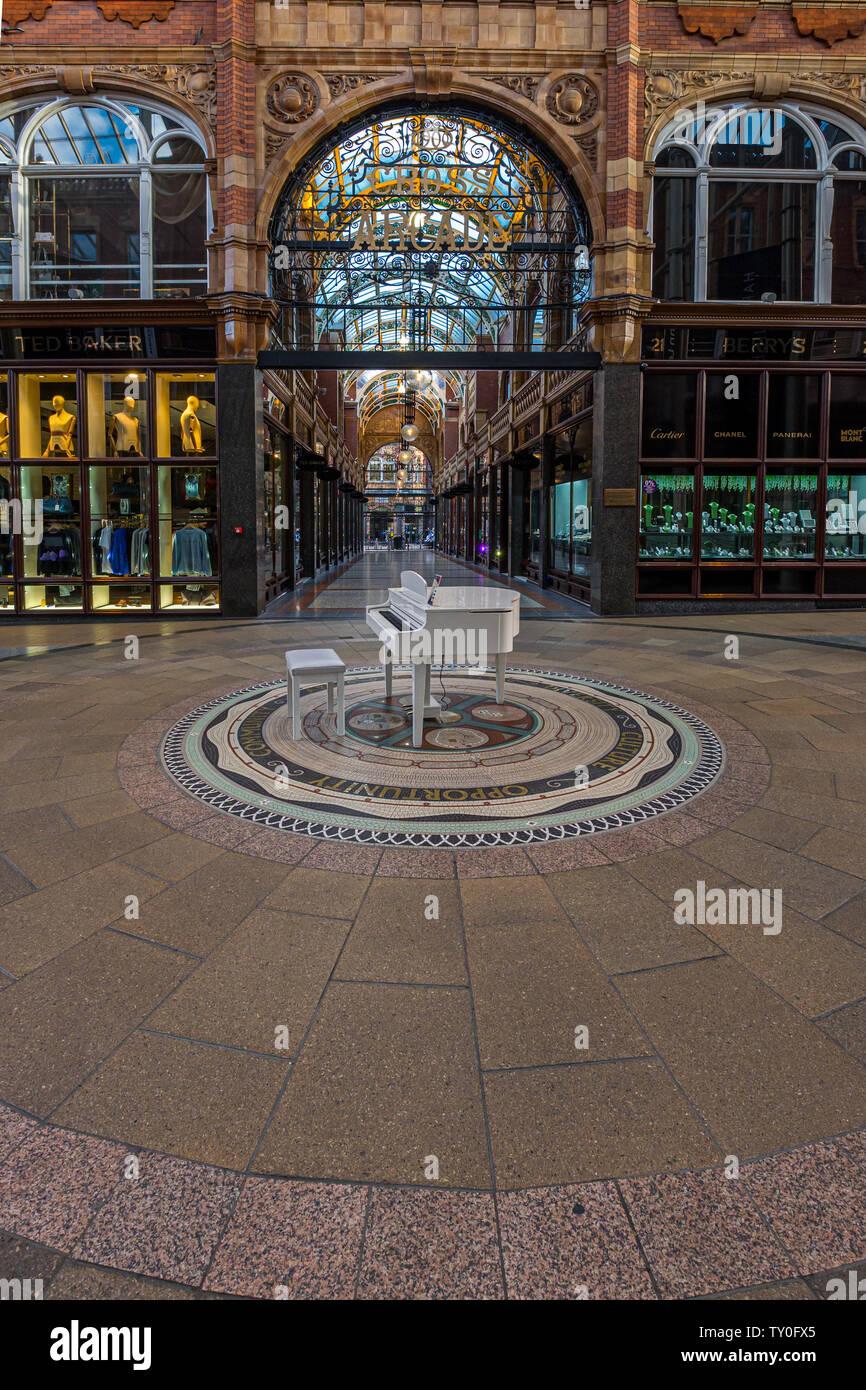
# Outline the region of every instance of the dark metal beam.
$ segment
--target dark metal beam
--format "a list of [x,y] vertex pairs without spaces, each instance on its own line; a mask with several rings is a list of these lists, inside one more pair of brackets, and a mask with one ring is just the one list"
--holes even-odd
[[259,369],[307,370],[432,369],[520,371],[546,370],[591,370],[601,366],[601,353],[589,351],[507,351],[503,352],[460,350],[321,350],[313,348],[298,350],[264,351],[258,354]]

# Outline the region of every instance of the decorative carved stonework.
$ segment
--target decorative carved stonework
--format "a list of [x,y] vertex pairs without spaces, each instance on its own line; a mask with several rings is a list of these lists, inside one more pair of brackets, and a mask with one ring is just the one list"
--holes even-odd
[[585,156],[590,166],[594,171],[597,170],[598,164],[597,135],[596,130],[584,135],[575,135],[574,140]]
[[119,19],[137,29],[143,24],[153,19],[164,21],[175,5],[175,0],[96,0],[98,7],[109,21]]
[[692,94],[699,99],[712,99],[714,89],[728,84],[741,83],[754,84],[755,73],[741,70],[682,70],[669,69],[647,72],[645,84],[645,96],[646,118],[648,123],[667,107]]
[[794,20],[799,33],[804,36],[812,35],[830,46],[844,39],[861,35],[866,27],[866,15],[862,6],[846,8],[839,6],[799,3],[795,2],[792,7]]
[[277,160],[286,146],[289,142],[288,138],[281,134],[269,131],[266,131],[266,165],[269,165]]
[[855,99],[866,102],[866,73],[847,73],[822,73],[820,79],[821,85],[831,88]]
[[179,65],[152,64],[148,65],[101,64],[92,69],[97,79],[100,73],[118,73],[128,76],[136,76],[168,87],[193,104],[211,126],[215,124],[217,99],[216,92],[216,69],[203,64]]
[[715,4],[701,3],[689,3],[685,0],[680,0],[678,10],[683,26],[687,33],[699,33],[716,43],[735,34],[744,35],[750,30],[758,11],[758,6],[732,3]]
[[599,107],[599,92],[590,80],[581,74],[574,74],[561,78],[555,82],[548,93],[546,103],[549,113],[562,124],[579,125],[587,122],[595,115]]
[[506,74],[485,74],[486,80],[501,85],[533,102],[535,98],[541,79],[530,75]]
[[379,74],[367,73],[360,74],[323,74],[331,96],[334,100],[363,85],[379,80]]
[[266,101],[268,110],[272,117],[283,124],[295,124],[310,118],[317,109],[320,103],[319,91],[314,81],[304,74],[291,73],[283,75],[273,81],[268,89]]
[[41,20],[45,17],[46,12],[52,7],[54,0],[5,0],[5,4],[1,5],[3,20],[10,26],[15,26],[28,19]]

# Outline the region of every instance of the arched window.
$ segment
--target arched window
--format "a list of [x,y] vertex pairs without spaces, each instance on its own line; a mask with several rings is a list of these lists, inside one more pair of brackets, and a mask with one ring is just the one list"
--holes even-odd
[[176,113],[138,102],[88,97],[87,102],[61,99],[46,104],[33,102],[0,115],[0,298],[106,298],[196,296],[207,292],[206,238],[211,228],[203,145],[194,125]]
[[769,108],[750,104],[730,104],[713,108],[680,112],[664,131],[657,145],[651,232],[654,240],[653,295],[662,300],[796,301],[849,303],[862,300],[866,249],[866,132],[844,117],[787,105]]

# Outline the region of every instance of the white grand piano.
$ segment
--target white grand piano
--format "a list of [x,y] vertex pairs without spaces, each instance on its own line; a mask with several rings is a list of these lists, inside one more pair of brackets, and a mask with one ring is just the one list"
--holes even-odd
[[424,719],[438,717],[442,705],[431,693],[431,672],[434,664],[460,664],[486,668],[492,657],[496,678],[496,703],[503,702],[506,655],[512,651],[519,628],[519,592],[505,587],[457,586],[431,586],[415,571],[403,571],[400,588],[389,588],[387,603],[367,607],[367,623],[381,641],[387,697],[392,693],[393,664],[410,664],[412,673],[413,746],[421,747]]

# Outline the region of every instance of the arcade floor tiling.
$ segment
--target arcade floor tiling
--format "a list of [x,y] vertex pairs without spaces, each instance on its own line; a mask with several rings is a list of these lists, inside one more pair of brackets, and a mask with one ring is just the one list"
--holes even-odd
[[[363,609],[409,566],[444,570],[446,583],[479,584],[478,574],[435,557],[371,555],[256,621],[41,625],[0,629],[0,763],[0,1277],[43,1278],[46,1298],[823,1299],[831,1273],[866,1263],[866,613],[600,620],[562,599],[527,591],[502,706],[484,674],[436,672],[453,718],[412,749],[405,675],[387,697]],[[283,703],[286,648],[333,645],[348,664],[346,735],[338,737],[319,687],[303,697],[304,740],[292,741]],[[722,903],[780,903],[779,923],[704,909],[713,889]],[[675,908],[693,890],[692,920]]]

